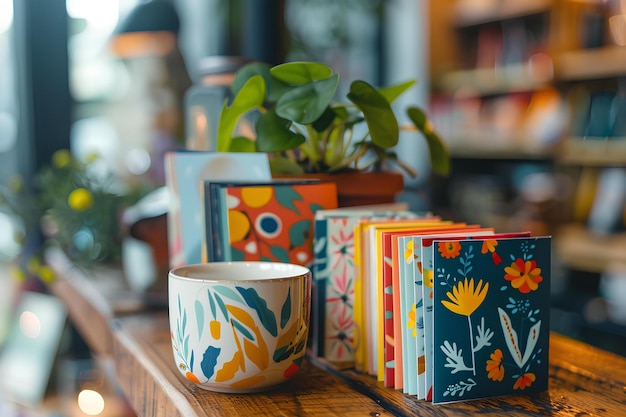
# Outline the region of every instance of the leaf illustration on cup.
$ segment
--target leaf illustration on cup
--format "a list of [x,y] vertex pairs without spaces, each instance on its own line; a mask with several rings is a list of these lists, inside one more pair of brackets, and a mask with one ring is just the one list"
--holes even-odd
[[266,301],[258,295],[255,289],[249,288],[235,287],[244,299],[247,305],[256,311],[263,325],[270,334],[275,337],[277,336],[277,327],[276,318],[273,312],[268,309]]
[[221,349],[213,346],[209,346],[203,355],[203,358],[200,365],[203,372],[206,377],[210,379],[213,375],[217,361],[217,359],[221,351]]

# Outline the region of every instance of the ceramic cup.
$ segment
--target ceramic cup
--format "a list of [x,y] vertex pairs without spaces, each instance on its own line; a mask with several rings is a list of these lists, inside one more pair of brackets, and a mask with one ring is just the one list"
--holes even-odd
[[263,391],[290,379],[300,368],[305,354],[309,323],[311,294],[311,271],[305,267],[291,264],[271,262],[215,262],[211,263],[190,265],[172,269],[169,273],[169,318],[173,351],[176,366],[184,377],[202,388],[213,391],[237,393]]

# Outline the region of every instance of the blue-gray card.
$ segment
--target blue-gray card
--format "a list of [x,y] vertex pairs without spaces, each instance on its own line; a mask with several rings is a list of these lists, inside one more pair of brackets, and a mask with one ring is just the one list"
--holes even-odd
[[534,392],[546,390],[548,385],[549,322],[550,306],[550,259],[551,237],[530,237],[522,238],[448,241],[434,242],[434,303],[433,360],[434,368],[432,402],[439,403]]

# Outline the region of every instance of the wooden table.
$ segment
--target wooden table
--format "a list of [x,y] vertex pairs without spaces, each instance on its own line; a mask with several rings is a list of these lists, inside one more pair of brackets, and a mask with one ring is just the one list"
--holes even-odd
[[52,291],[67,303],[71,318],[94,352],[110,357],[114,363],[119,384],[137,413],[142,416],[208,416],[212,415],[241,416],[397,416],[608,416],[626,416],[626,359],[554,333],[550,342],[550,373],[549,390],[535,395],[504,397],[441,405],[433,405],[384,386],[373,378],[350,370],[340,370],[319,358],[308,356],[300,372],[287,384],[268,392],[257,394],[224,394],[205,391],[186,381],[175,368],[172,352],[166,311],[141,308],[140,300],[128,295],[121,280],[121,275],[116,268],[101,268],[90,274],[79,272],[60,258],[53,256],[48,260],[59,276]]

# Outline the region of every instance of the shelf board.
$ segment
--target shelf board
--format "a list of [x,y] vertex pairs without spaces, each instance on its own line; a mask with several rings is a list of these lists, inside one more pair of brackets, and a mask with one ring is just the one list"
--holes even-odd
[[585,227],[581,225],[569,225],[561,227],[554,236],[554,247],[559,258],[563,263],[572,268],[595,273],[602,273],[609,265],[618,263],[626,264],[626,233],[602,236],[593,233]]
[[506,0],[493,2],[493,5],[486,7],[480,7],[477,5],[470,5],[467,7],[457,7],[454,22],[458,28],[468,27],[510,19],[534,15],[549,11],[553,1],[551,0],[529,0],[523,1]]
[[556,153],[558,162],[562,164],[567,164],[589,166],[597,166],[626,165],[626,137],[609,139],[605,138],[588,138],[573,137],[565,139],[559,146],[559,150]]
[[445,74],[435,83],[440,90],[450,92],[455,92],[461,89],[467,90],[468,95],[472,93],[479,96],[502,94],[523,91],[534,91],[547,86],[551,83],[552,79],[549,77],[535,77],[529,72],[529,68],[527,64],[518,64],[495,68],[482,68],[452,71]]
[[447,145],[450,154],[453,158],[474,159],[497,159],[530,160],[549,159],[553,157],[553,152],[551,148],[547,147],[531,146],[524,144],[523,138],[511,138],[511,140],[501,141],[492,141],[488,142],[484,139],[499,137],[503,135],[496,135],[492,132],[466,132],[461,134],[450,135],[452,139]]
[[603,78],[624,75],[626,75],[626,46],[607,46],[600,48],[580,50],[564,52],[556,55],[555,60],[555,71],[557,79],[565,81],[572,81]]

